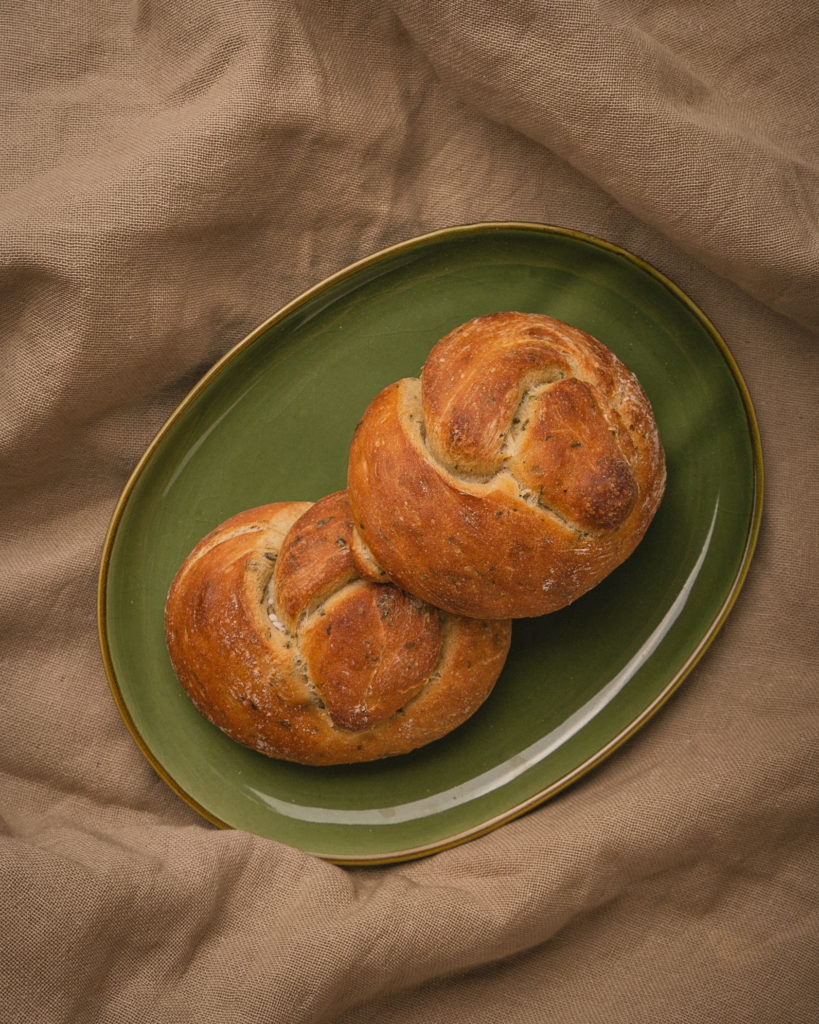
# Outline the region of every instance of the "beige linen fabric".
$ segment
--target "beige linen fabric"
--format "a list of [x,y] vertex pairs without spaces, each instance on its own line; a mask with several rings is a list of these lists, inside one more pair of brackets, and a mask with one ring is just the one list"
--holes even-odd
[[[0,382],[0,659],[0,1019],[11,1024],[236,1022],[543,1022],[809,1022],[817,1006],[817,388],[819,132],[819,13],[813,0],[631,4],[627,0],[318,2],[12,3],[0,34]],[[96,577],[103,538],[117,498],[144,446],[201,373],[263,318],[325,275],[387,244],[440,226],[485,220],[530,220],[579,228],[631,249],[673,278],[713,318],[737,357],[757,407],[766,458],[766,509],[758,550],[742,595],[718,640],[660,716],[600,768],[551,803],[483,838],[426,860],[379,869],[344,869],[248,834],[213,829],[169,791],[144,760],[115,710],[99,655],[95,616]]]

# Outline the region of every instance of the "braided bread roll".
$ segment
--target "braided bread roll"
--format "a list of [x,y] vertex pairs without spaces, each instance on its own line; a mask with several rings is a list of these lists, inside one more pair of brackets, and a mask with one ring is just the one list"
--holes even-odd
[[369,406],[354,433],[348,465],[348,492],[355,520],[354,555],[364,578],[386,580],[453,614],[500,619],[537,616],[562,608],[593,587],[634,552],[659,506],[665,487],[665,457],[650,404],[636,378],[608,348],[586,333],[547,316],[509,312],[479,317],[453,330],[433,347],[419,379],[408,377],[384,389]]
[[289,502],[268,505],[234,515],[202,540],[183,563],[170,588],[165,611],[166,642],[176,675],[199,711],[234,740],[271,757],[317,765],[365,761],[407,752],[446,734],[467,719],[489,695],[503,667],[510,643],[511,623],[453,617],[387,584],[361,580],[351,555],[352,521],[346,494],[342,490],[315,503]]

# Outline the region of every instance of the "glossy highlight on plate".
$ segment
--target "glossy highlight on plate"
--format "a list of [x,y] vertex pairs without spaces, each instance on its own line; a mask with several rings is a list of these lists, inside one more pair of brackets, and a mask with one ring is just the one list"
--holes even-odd
[[[211,823],[251,831],[342,864],[389,863],[434,853],[483,834],[545,801],[591,769],[647,722],[684,679],[719,630],[746,576],[758,534],[762,503],[762,455],[752,403],[735,361],[712,323],[675,285],[639,258],[599,238],[548,225],[491,223],[453,227],[406,241],[351,265],[292,301],[232,349],[204,376],[162,428],[134,470],[113,513],[100,566],[98,605],[101,648],[114,699],[139,748],[167,784]],[[242,509],[276,501],[313,501],[344,486],[349,439],[368,401],[391,381],[417,374],[434,343],[455,326],[481,314],[509,309],[548,314],[599,337],[636,373],[652,404],[667,456],[669,485],[657,516],[634,555],[595,589],[558,613],[514,623],[510,658],[488,702],[456,732],[410,754],[368,764],[321,768],[272,761],[229,740],[195,711],[174,676],[164,644],[163,607],[170,582],[188,552],[211,528]]]

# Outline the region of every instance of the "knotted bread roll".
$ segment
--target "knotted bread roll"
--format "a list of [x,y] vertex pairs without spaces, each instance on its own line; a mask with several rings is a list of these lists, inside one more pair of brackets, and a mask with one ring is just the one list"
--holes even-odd
[[316,503],[290,502],[267,505],[234,515],[202,540],[183,563],[170,588],[165,611],[166,638],[171,661],[178,678],[200,712],[233,739],[266,755],[302,763],[321,765],[365,761],[407,752],[446,734],[466,720],[489,695],[503,667],[510,643],[511,623],[453,617],[387,584],[361,580],[351,556],[352,519],[345,491],[325,497]]
[[386,388],[373,400],[355,431],[349,456],[348,491],[355,522],[354,553],[362,576],[386,580],[453,614],[500,619],[536,616],[564,607],[597,584],[635,550],[659,506],[665,487],[665,458],[650,404],[636,378],[608,348],[585,332],[546,316],[510,312],[479,317],[453,330],[433,347],[419,379],[408,377]]

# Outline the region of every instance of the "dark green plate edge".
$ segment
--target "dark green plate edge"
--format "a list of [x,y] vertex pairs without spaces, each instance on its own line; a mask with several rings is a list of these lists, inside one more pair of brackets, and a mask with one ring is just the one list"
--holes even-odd
[[760,432],[751,398],[734,356],[716,328],[698,306],[668,278],[645,260],[614,244],[583,232],[558,226],[524,222],[483,222],[444,228],[397,243],[353,263],[311,287],[277,311],[221,357],[199,381],[162,426],[135,467],[116,504],[103,545],[98,581],[97,602],[98,635],[104,667],[117,708],[136,744],[157,774],[182,800],[213,825],[226,830],[233,827],[212,814],[180,786],[157,760],[135,725],[120,690],[109,648],[106,609],[108,573],[111,554],[123,513],[136,484],[155,451],[183,413],[233,359],[272,326],[329,287],[381,261],[436,241],[474,233],[517,231],[566,236],[601,248],[626,260],[661,283],[697,319],[718,348],[732,373],[745,409],[753,452],[753,510],[743,555],[726,600],[687,661],[651,703],[626,728],[584,763],[530,798],[478,826],[442,840],[385,855],[353,856],[315,855],[336,864],[352,866],[382,865],[415,859],[437,853],[486,834],[525,813],[559,793],[618,749],[662,707],[699,661],[723,625],[745,581],[759,535],[763,506],[764,472]]

